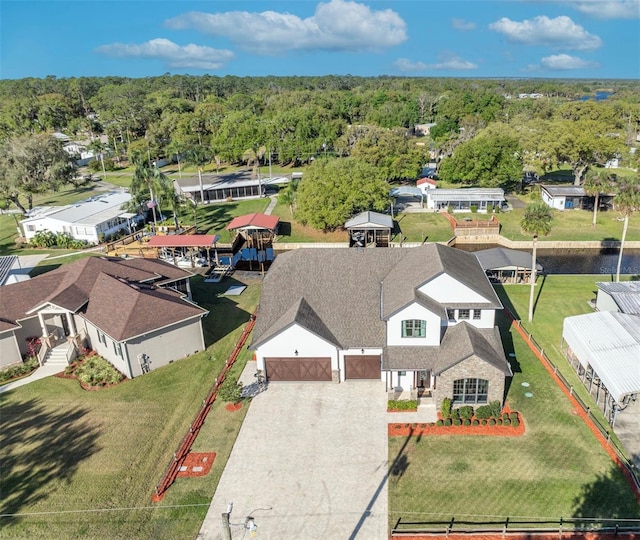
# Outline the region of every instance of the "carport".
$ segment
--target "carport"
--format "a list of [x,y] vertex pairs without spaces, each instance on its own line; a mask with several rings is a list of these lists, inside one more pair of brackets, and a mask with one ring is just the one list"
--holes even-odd
[[563,325],[563,349],[566,356],[610,422],[614,427],[617,414],[627,408],[631,403],[635,402],[640,394],[640,317],[617,312],[598,312],[565,318]]

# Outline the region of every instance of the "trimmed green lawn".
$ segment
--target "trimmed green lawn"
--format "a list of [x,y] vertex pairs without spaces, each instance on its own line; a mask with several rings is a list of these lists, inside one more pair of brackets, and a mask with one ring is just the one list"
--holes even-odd
[[453,231],[447,219],[441,213],[425,212],[417,213],[402,213],[396,216],[395,220],[401,232],[393,240],[398,241],[402,238],[408,242],[443,242],[447,241],[453,237]]
[[[614,211],[598,212],[596,228],[592,227],[593,214],[589,211],[581,210],[568,210],[562,211],[552,210],[554,218],[552,224],[552,229],[549,235],[539,239],[541,243],[554,240],[563,241],[614,240],[621,240],[623,225],[619,213]],[[520,225],[525,209],[515,209],[511,211],[499,213],[497,217],[501,224],[501,234],[512,240],[531,240],[531,236],[522,233]],[[628,241],[640,241],[640,213],[636,213],[630,219],[627,237]]]
[[[120,538],[124,539],[195,538],[247,410],[246,406],[234,413],[227,412],[219,402],[214,406],[197,440],[195,449],[217,452],[216,460],[209,475],[199,478],[178,479],[160,504],[151,504],[151,496],[178,445],[257,304],[261,288],[260,280],[253,280],[240,297],[224,297],[219,294],[233,282],[227,279],[221,284],[206,284],[198,277],[193,281],[194,299],[211,311],[205,321],[205,338],[210,347],[205,351],[112,388],[95,392],[86,392],[74,381],[51,377],[0,395],[0,445],[3,449],[1,513],[24,513],[81,511],[77,513],[46,514],[0,518],[0,538]],[[245,347],[232,371],[237,375],[252,354]],[[94,512],[90,510],[111,508],[120,509],[109,512]]]
[[[619,517],[640,518],[640,508],[626,480],[580,418],[573,414],[573,407],[520,337],[513,332],[507,335],[506,349],[515,352],[514,375],[508,394],[508,404],[523,414],[527,430],[523,437],[454,436],[430,436],[406,439],[398,437],[389,439],[389,458],[392,463],[389,484],[389,509],[391,526],[401,517],[406,521],[424,521],[457,518],[526,518],[593,517],[608,518]],[[534,395],[529,398],[524,396],[526,390]]]
[[[495,287],[504,305],[510,308],[514,315],[522,321],[522,326],[531,334],[540,346],[574,388],[577,394],[586,402],[593,401],[582,382],[564,357],[561,347],[563,321],[565,317],[594,312],[588,303],[595,299],[597,292],[596,281],[606,281],[609,276],[597,275],[548,275],[539,277],[535,293],[535,305],[533,321],[528,323],[529,287],[525,285],[507,285]],[[606,425],[605,417],[598,415],[602,423]]]

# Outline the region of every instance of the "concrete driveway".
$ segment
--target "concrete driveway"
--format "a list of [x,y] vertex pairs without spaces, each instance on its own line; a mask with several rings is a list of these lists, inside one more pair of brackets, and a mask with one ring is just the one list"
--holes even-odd
[[231,531],[233,540],[250,537],[244,525],[246,516],[253,516],[257,529],[257,538],[278,540],[297,539],[384,539],[388,537],[387,524],[388,505],[387,488],[388,447],[387,441],[386,396],[383,383],[376,381],[354,381],[343,383],[271,383],[267,390],[254,398],[231,454],[198,537],[207,540],[224,539],[220,517],[232,500]]

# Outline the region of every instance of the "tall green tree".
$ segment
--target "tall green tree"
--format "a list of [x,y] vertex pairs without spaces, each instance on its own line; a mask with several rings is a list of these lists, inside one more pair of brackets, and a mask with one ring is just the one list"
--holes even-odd
[[384,177],[384,173],[372,165],[354,158],[316,159],[306,172],[297,190],[297,206],[294,215],[298,220],[319,230],[330,231],[341,227],[354,214],[367,210],[384,211],[389,205],[389,186]]
[[616,282],[619,282],[624,247],[628,226],[630,216],[635,212],[640,210],[640,175],[635,178],[627,178],[619,180],[616,186],[616,193],[614,197],[614,206],[622,215],[624,219],[623,230],[618,258],[616,272]]
[[593,212],[592,226],[596,228],[597,218],[597,212],[599,207],[600,195],[611,190],[614,180],[611,174],[607,171],[595,171],[588,174],[583,186],[587,195],[595,197]]
[[534,295],[537,272],[536,270],[537,262],[537,243],[539,235],[547,236],[551,231],[553,216],[551,209],[542,201],[537,201],[527,206],[520,224],[523,232],[532,235],[533,239],[532,252],[532,262],[530,286],[530,293],[528,319],[531,322],[533,318],[534,300]]
[[144,159],[140,159],[135,163],[135,168],[130,187],[130,191],[132,195],[132,207],[137,208],[146,202],[152,210],[154,226],[157,226],[157,219],[156,208],[159,195],[169,192],[173,187],[170,179],[156,167],[152,166]]
[[549,128],[545,135],[547,144],[557,164],[567,163],[571,166],[574,177],[574,185],[581,185],[589,168],[596,164],[604,164],[622,150],[623,137],[619,137],[611,128],[597,121],[588,119],[568,120],[555,120],[549,124]]
[[33,208],[33,196],[38,193],[57,190],[63,185],[71,181],[75,174],[75,168],[71,161],[69,156],[63,149],[61,143],[49,135],[43,134],[39,135],[15,137],[4,142],[0,148],[0,196],[4,198],[6,202],[13,203],[23,213],[28,212],[21,201],[22,197],[26,198],[28,211]]
[[517,137],[505,132],[500,133],[482,133],[457,147],[453,155],[442,162],[439,171],[439,176],[445,181],[466,183],[485,187],[510,186],[521,180],[523,172],[522,160],[520,156],[520,149]]

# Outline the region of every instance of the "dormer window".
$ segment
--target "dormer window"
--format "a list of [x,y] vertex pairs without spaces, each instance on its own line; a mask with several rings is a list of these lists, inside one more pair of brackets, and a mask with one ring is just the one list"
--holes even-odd
[[450,322],[455,322],[456,320],[455,313],[455,309],[447,309],[447,317]]
[[470,310],[468,309],[459,309],[458,312],[458,320],[469,320],[470,318]]
[[474,310],[473,311],[473,320],[480,320],[481,318],[481,310],[477,309],[476,309]]
[[411,338],[422,338],[426,337],[426,320],[409,319],[411,320],[402,320],[402,337]]

